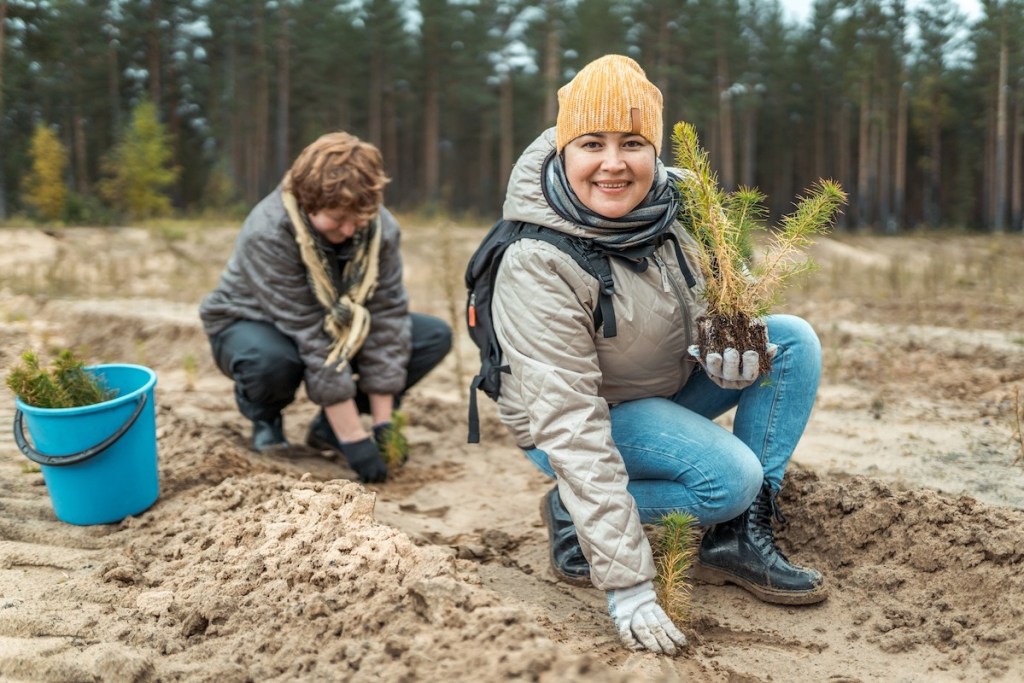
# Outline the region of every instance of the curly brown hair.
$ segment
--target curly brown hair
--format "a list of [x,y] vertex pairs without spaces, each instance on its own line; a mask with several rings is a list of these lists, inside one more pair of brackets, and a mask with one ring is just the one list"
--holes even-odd
[[323,135],[304,149],[294,162],[285,181],[285,189],[295,195],[298,204],[305,212],[312,214],[324,210],[340,209],[358,221],[366,221],[378,214],[383,198],[383,189],[390,179],[384,172],[381,154],[376,147],[346,132],[340,131]]

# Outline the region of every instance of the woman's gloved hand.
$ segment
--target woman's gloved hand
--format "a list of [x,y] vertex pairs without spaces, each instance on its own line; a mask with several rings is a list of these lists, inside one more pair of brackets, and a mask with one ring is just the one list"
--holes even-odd
[[627,647],[634,650],[645,649],[653,652],[671,655],[687,644],[686,637],[672,622],[657,602],[657,598],[651,581],[647,581],[632,587],[607,591],[609,612],[616,626],[621,642]]
[[[757,380],[759,374],[760,356],[757,351],[749,350],[745,351],[741,356],[738,350],[734,348],[726,348],[723,353],[708,353],[705,358],[701,358],[699,347],[691,344],[687,352],[699,362],[710,379],[722,388],[736,390],[747,388]],[[766,348],[769,359],[773,359],[777,352],[777,345],[769,343]]]
[[340,449],[350,466],[357,474],[362,483],[376,483],[386,480],[388,473],[388,467],[382,458],[374,440],[368,437],[362,440],[348,443],[344,442],[340,443]]

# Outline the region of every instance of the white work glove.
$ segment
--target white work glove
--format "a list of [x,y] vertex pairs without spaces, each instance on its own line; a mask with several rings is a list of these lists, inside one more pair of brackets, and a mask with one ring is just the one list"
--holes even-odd
[[656,653],[675,654],[677,646],[681,648],[687,644],[686,637],[672,622],[657,602],[657,598],[651,581],[647,581],[632,587],[607,591],[608,609],[617,629],[620,639],[625,646],[633,650],[647,649]]
[[[739,351],[734,348],[726,348],[723,353],[708,353],[706,357],[702,359],[698,345],[691,345],[688,349],[688,353],[700,363],[708,377],[719,386],[725,389],[741,390],[754,383],[759,375],[760,357],[757,351],[750,350],[745,351],[741,357]],[[765,349],[769,359],[773,359],[777,352],[777,345],[769,343]]]

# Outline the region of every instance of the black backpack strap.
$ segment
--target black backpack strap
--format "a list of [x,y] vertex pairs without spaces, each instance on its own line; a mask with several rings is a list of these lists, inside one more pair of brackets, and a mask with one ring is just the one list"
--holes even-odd
[[667,238],[672,241],[675,251],[678,263],[687,285],[690,289],[696,285],[696,280],[691,271],[680,244],[677,236],[670,232],[666,234]]
[[471,383],[469,395],[468,430],[468,438],[467,443],[476,444],[480,442],[480,432],[479,417],[477,401],[477,394],[483,379],[483,375],[476,375]]
[[587,271],[592,273],[599,282],[599,290],[598,305],[594,313],[595,330],[600,329],[603,322],[603,336],[608,339],[617,336],[617,327],[613,304],[614,284],[611,271],[611,263],[608,255],[594,251],[589,251],[586,255],[588,266],[583,266]]
[[555,246],[572,257],[580,267],[597,279],[600,287],[599,292],[598,305],[595,309],[593,317],[595,330],[603,328],[603,336],[607,338],[615,337],[617,333],[613,303],[614,285],[609,258],[607,254],[592,247],[585,241],[567,234],[538,225],[526,224],[519,238],[527,237],[547,242]]

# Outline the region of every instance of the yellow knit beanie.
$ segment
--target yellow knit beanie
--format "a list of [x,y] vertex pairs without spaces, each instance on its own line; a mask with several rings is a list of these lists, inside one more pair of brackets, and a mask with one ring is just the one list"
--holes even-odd
[[645,72],[633,59],[620,55],[606,55],[588,64],[567,84],[558,90],[559,109],[556,124],[556,144],[559,154],[568,142],[584,134],[599,132],[625,132],[638,133],[654,145],[658,155],[661,151],[663,124],[662,118],[663,100],[660,90],[646,78]]

